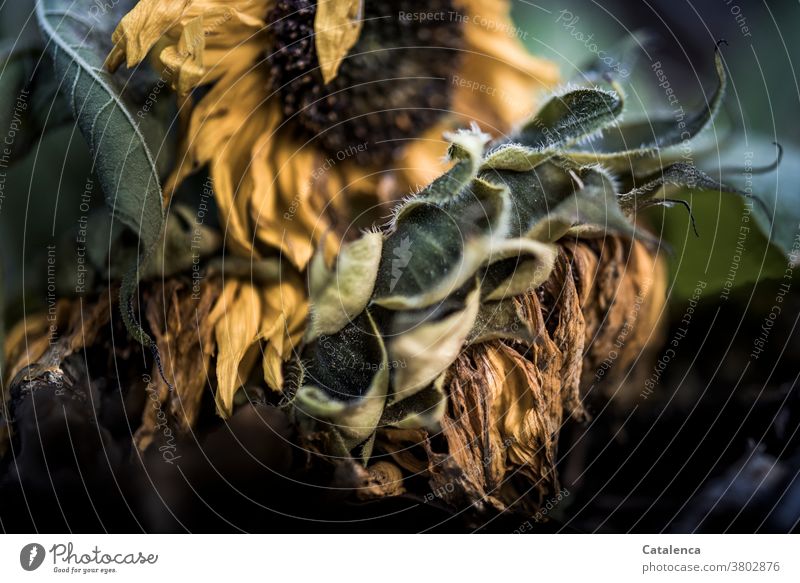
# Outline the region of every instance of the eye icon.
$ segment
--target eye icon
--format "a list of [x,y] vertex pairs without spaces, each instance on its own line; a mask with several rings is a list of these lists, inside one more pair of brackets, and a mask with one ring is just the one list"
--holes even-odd
[[23,569],[27,571],[33,571],[40,567],[45,558],[45,550],[43,546],[37,543],[30,543],[23,547],[20,553],[20,563]]

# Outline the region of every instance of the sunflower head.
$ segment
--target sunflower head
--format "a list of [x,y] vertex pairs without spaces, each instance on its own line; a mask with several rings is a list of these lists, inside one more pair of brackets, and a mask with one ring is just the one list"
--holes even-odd
[[[349,224],[354,216],[348,202],[364,197],[397,199],[442,173],[441,134],[475,120],[494,135],[507,133],[522,111],[530,111],[539,88],[552,86],[559,78],[555,65],[527,54],[518,38],[512,37],[508,1],[436,0],[422,7],[408,0],[383,2],[352,0],[316,2],[309,0],[188,0],[166,3],[161,0],[141,0],[120,22],[113,35],[114,47],[105,64],[112,70],[124,63],[133,68],[149,55],[178,93],[183,125],[178,163],[166,187],[168,196],[193,172],[208,167],[231,251],[259,259],[279,249],[286,260],[302,271],[323,234],[335,224]],[[477,84],[499,89],[502,94],[473,90]],[[455,79],[469,79],[469,84],[455,83]]]
[[[537,440],[547,439],[550,454],[563,409],[581,411],[577,394],[581,373],[583,334],[558,332],[582,311],[581,298],[564,253],[580,256],[575,243],[615,237],[655,244],[655,240],[635,222],[637,211],[652,205],[671,205],[669,193],[684,186],[736,193],[684,159],[681,146],[711,124],[723,97],[726,79],[719,53],[716,58],[719,86],[706,106],[691,115],[689,123],[655,115],[623,122],[624,92],[617,82],[600,69],[586,73],[599,84],[574,85],[556,94],[509,138],[493,141],[476,127],[449,134],[451,169],[412,198],[397,207],[389,227],[344,246],[334,266],[315,260],[311,272],[311,321],[291,392],[298,419],[327,431],[329,449],[336,455],[370,455],[378,432],[389,429],[438,429],[452,432],[453,423],[466,423],[456,415],[446,418],[448,392],[486,390],[481,408],[496,404],[484,423],[486,432],[513,436],[514,443],[507,448],[519,464],[539,464]],[[549,303],[565,319],[542,323],[541,305]],[[637,247],[631,247],[631,266],[639,264],[655,278],[657,263],[636,260]],[[453,368],[466,346],[468,356]],[[464,406],[460,397],[451,406]]]

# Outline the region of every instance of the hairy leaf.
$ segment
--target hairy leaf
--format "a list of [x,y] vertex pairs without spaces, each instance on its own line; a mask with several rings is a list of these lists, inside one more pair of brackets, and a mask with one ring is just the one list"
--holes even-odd
[[566,155],[578,165],[587,165],[593,163],[600,163],[611,170],[623,172],[636,173],[642,169],[651,172],[653,163],[659,168],[674,162],[685,153],[675,149],[680,145],[687,144],[711,124],[720,109],[727,84],[727,77],[720,53],[718,49],[715,54],[715,66],[718,79],[718,83],[713,93],[702,108],[694,112],[675,114],[656,118],[648,116],[638,120],[622,123],[617,127],[604,132],[602,138],[593,141],[590,148],[573,150]]
[[531,120],[526,123],[515,136],[515,141],[525,146],[540,150],[566,147],[582,139],[591,137],[600,131],[616,123],[623,110],[623,100],[619,91],[609,91],[598,88],[577,88],[565,92],[550,99]]
[[465,299],[463,309],[452,313],[442,318],[433,318],[401,333],[393,334],[388,344],[390,362],[399,364],[394,370],[393,385],[390,401],[395,402],[411,397],[418,391],[428,385],[453,363],[457,357],[467,337],[479,309],[480,301],[480,294],[477,286]]
[[536,339],[517,301],[511,298],[499,301],[482,303],[473,326],[466,340],[467,344],[477,344],[497,339],[505,339],[530,344]]
[[424,428],[433,429],[441,419],[447,404],[447,397],[444,385],[446,377],[445,372],[436,379],[434,383],[408,398],[388,404],[380,421],[381,426],[386,426],[411,429]]
[[435,204],[415,201],[401,209],[393,231],[386,239],[376,281],[374,303],[392,309],[414,309],[428,306],[442,299],[461,287],[492,254],[492,239],[501,238],[505,231],[503,224],[506,202],[503,189],[475,189],[471,194],[447,204]]

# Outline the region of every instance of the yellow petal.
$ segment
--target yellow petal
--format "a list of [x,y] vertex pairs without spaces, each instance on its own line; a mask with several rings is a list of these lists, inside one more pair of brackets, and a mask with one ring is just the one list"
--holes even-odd
[[454,97],[454,110],[475,120],[495,134],[507,132],[513,124],[531,115],[534,111],[536,89],[551,86],[558,82],[558,69],[554,63],[531,55],[525,48],[510,17],[510,2],[506,0],[459,0],[462,9],[471,16],[465,24],[464,34],[468,50],[464,53],[460,73],[464,79],[496,89],[490,92],[474,91],[470,85],[457,87]]
[[222,306],[223,314],[215,327],[215,333],[217,344],[217,391],[215,398],[219,414],[227,418],[232,412],[234,395],[245,380],[241,366],[248,356],[248,352],[258,340],[261,319],[261,304],[258,291],[249,283],[239,283],[238,292],[231,302],[226,297]]
[[324,82],[328,83],[336,77],[338,70],[347,53],[358,40],[362,26],[363,0],[323,0],[318,3],[314,26],[316,50]]
[[256,224],[258,240],[267,245],[281,250],[285,257],[296,267],[303,270],[313,254],[316,242],[327,232],[328,224],[311,199],[311,182],[317,159],[315,152],[310,147],[295,147],[290,137],[279,134],[263,145],[254,157],[252,168],[254,195],[252,201],[251,216]]
[[112,71],[116,70],[122,62],[126,61],[128,67],[132,67],[142,61],[153,46],[173,27],[179,24],[185,9],[190,4],[192,0],[141,0],[120,22],[112,35],[113,47],[105,62],[105,67]]
[[298,277],[296,282],[286,282],[281,284],[279,293],[270,295],[270,302],[278,303],[281,316],[281,326],[273,331],[272,335],[268,339],[283,359],[287,359],[305,331],[306,320],[308,313],[308,302],[306,298],[304,286]]
[[205,39],[203,27],[203,16],[198,16],[184,26],[178,44],[166,47],[161,54],[161,61],[173,74],[173,86],[177,92],[179,99],[184,100],[194,88],[199,85],[205,73],[203,66],[203,57],[205,49]]
[[418,191],[444,173],[447,169],[448,164],[442,154],[447,151],[449,144],[443,137],[444,133],[453,127],[443,124],[437,124],[424,134],[408,144],[403,151],[403,158],[397,165],[402,168],[402,176],[403,182],[400,188],[407,191]]
[[283,384],[283,376],[282,371],[283,359],[275,347],[271,344],[267,344],[264,350],[263,359],[263,365],[264,379],[267,385],[274,391],[281,392]]
[[280,391],[283,385],[282,364],[291,357],[295,346],[300,342],[305,330],[306,320],[308,313],[308,307],[303,280],[295,274],[287,273],[287,277],[279,283],[264,290],[263,295],[262,320],[262,337],[267,340],[263,355],[263,371],[265,381],[272,390]]
[[198,168],[208,164],[227,246],[232,250],[245,255],[259,257],[253,247],[254,229],[250,222],[250,209],[256,194],[254,175],[262,166],[261,161],[251,159],[254,148],[266,137],[270,137],[281,118],[276,103],[264,101],[263,85],[267,81],[260,75],[235,71],[215,84],[211,90],[193,109],[188,131],[182,138],[178,159],[179,164],[168,181],[165,191],[170,193],[190,174]]

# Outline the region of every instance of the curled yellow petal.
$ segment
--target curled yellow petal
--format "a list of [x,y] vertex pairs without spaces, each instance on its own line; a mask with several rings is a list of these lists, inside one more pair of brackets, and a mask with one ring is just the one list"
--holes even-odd
[[153,46],[174,26],[180,23],[182,16],[192,0],[141,0],[121,21],[112,35],[113,48],[106,60],[105,65],[109,70],[114,71],[125,61],[128,67],[132,67],[142,61]]
[[281,391],[283,384],[282,366],[291,356],[295,347],[300,341],[305,331],[306,320],[308,313],[308,304],[302,279],[298,276],[288,273],[286,279],[264,291],[263,296],[262,321],[262,337],[266,342],[263,352],[263,371],[265,383],[274,391]]
[[172,72],[175,79],[173,82],[180,100],[185,100],[193,89],[199,85],[205,73],[203,65],[203,58],[205,47],[205,39],[202,15],[190,21],[183,29],[178,44],[166,47],[161,54],[162,63]]
[[263,140],[253,158],[251,173],[253,180],[253,194],[251,212],[256,228],[257,239],[269,246],[280,249],[286,258],[299,269],[304,269],[314,252],[316,243],[326,232],[328,225],[311,199],[312,176],[318,164],[318,159],[311,147],[293,147],[293,141],[287,136],[279,135]]
[[281,392],[283,384],[283,376],[282,371],[283,359],[273,344],[267,344],[264,350],[263,359],[264,379],[266,383],[273,391]]

